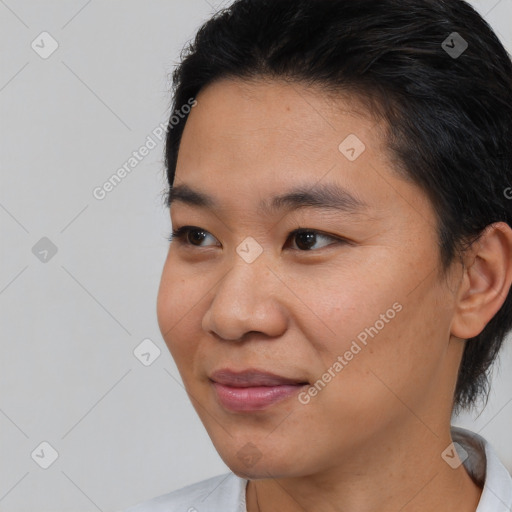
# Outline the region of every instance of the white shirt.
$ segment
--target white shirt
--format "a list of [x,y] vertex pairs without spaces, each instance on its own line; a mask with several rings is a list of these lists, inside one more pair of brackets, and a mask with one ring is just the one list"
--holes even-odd
[[[247,512],[246,505],[246,486],[248,481],[237,476],[231,472],[226,474],[214,477],[188,486],[137,505],[123,512]],[[468,472],[483,488],[480,500],[476,512],[512,512],[512,478],[488,442],[479,435],[467,430],[457,427],[451,427],[452,440],[462,446],[468,455],[463,464]]]

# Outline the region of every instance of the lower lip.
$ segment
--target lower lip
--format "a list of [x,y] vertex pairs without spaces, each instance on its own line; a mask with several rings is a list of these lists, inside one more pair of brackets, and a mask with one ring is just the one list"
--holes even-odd
[[213,381],[213,385],[219,400],[223,407],[231,411],[246,412],[262,410],[278,402],[297,394],[304,386],[303,384],[293,385],[264,386],[241,388],[226,386]]

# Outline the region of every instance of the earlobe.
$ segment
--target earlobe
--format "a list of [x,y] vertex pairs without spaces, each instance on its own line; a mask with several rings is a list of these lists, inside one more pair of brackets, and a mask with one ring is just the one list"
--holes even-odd
[[477,336],[497,313],[507,298],[512,282],[512,230],[510,226],[502,221],[486,227],[481,236],[467,251],[464,258],[465,264],[455,306],[455,311],[451,327],[451,334],[457,338],[467,339]]

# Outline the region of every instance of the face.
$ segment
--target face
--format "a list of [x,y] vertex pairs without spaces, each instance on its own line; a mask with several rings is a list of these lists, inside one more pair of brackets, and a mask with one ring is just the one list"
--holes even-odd
[[329,99],[318,90],[276,82],[247,82],[223,80],[203,89],[186,123],[179,153],[171,212],[173,230],[190,227],[171,242],[162,275],[157,307],[159,326],[195,408],[223,460],[236,473],[250,478],[296,476],[317,473],[391,442],[394,436],[448,422],[461,346],[449,341],[454,302],[449,279],[440,277],[435,213],[422,190],[399,176],[389,159],[381,127],[349,98]]

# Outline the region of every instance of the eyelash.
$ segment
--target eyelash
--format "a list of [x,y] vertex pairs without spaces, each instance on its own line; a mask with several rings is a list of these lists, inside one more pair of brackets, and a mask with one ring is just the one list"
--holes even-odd
[[[184,226],[173,230],[171,234],[168,238],[169,243],[176,239],[181,244],[192,247],[201,248],[201,246],[191,244],[187,239],[187,235],[192,231],[200,231],[212,235],[209,232],[201,228],[193,226]],[[348,240],[331,235],[326,234],[318,230],[305,228],[299,228],[289,233],[288,239],[293,236],[304,233],[313,233],[332,240],[337,243],[344,244],[351,244]],[[313,252],[315,249],[306,250],[296,249],[302,252]],[[321,248],[328,247],[333,244],[328,245]]]

